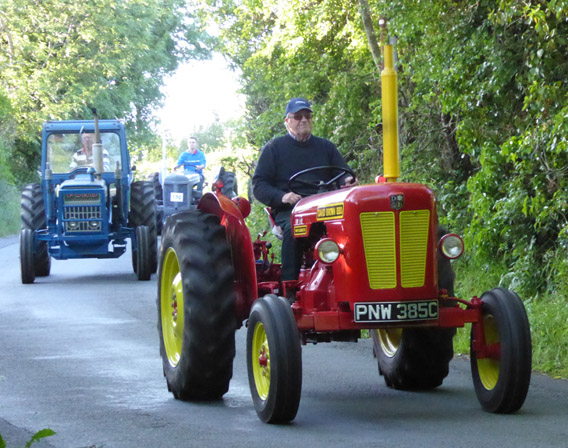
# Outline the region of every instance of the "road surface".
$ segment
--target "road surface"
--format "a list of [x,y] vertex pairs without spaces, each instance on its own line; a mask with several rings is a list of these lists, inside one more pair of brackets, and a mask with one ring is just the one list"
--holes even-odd
[[156,280],[139,282],[132,271],[130,253],[116,260],[94,260],[52,261],[52,274],[29,285],[21,285],[20,278],[17,237],[0,239],[0,432],[9,448],[21,448],[38,429],[51,428],[57,433],[32,447],[84,448],[195,447],[452,447],[568,447],[568,382],[534,374],[525,406],[516,415],[493,415],[482,411],[475,397],[468,360],[453,359],[450,374],[440,389],[425,393],[400,392],[387,388],[377,372],[370,341],[309,345],[303,348],[303,391],[298,415],[290,425],[265,425],[257,418],[249,391],[244,350],[245,330],[236,332],[237,352],[230,390],[221,401],[210,403],[188,403],[175,400],[167,390],[159,355],[156,325]]

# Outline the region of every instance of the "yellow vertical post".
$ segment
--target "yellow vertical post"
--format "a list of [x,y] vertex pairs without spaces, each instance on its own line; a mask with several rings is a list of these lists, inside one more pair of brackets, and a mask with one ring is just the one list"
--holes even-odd
[[397,81],[397,74],[394,68],[394,53],[392,45],[384,45],[384,67],[381,76],[382,98],[383,126],[383,154],[384,176],[388,182],[396,182],[400,175],[399,150],[398,127],[398,104]]

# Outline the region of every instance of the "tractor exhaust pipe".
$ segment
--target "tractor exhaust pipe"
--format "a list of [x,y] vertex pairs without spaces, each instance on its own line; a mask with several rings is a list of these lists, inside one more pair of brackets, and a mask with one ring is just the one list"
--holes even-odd
[[97,109],[91,108],[94,115],[95,141],[92,148],[93,152],[93,163],[96,173],[96,174],[99,179],[104,170],[103,159],[103,147],[101,141],[99,130]]
[[388,182],[396,182],[400,175],[399,149],[398,126],[398,104],[397,81],[397,74],[394,65],[394,51],[392,43],[384,46],[384,67],[381,76],[382,98],[383,126],[383,156],[384,176]]

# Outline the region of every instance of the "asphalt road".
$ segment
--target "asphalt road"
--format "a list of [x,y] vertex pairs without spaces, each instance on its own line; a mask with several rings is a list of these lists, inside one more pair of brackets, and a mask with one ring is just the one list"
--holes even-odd
[[568,447],[568,382],[534,374],[527,400],[521,411],[513,415],[495,415],[482,412],[474,393],[468,360],[452,360],[450,375],[442,387],[427,393],[400,392],[387,388],[378,373],[369,341],[311,345],[303,347],[304,372],[302,399],[296,419],[289,425],[265,425],[257,418],[249,392],[244,351],[245,331],[237,331],[237,352],[230,389],[222,401],[211,403],[189,403],[177,401],[168,393],[161,369],[156,326],[156,281],[138,282],[132,272],[129,253],[116,260],[53,261],[51,275],[31,285],[21,285],[17,238],[0,239],[0,432],[9,448],[21,448],[38,429],[52,428],[57,434],[32,446],[65,448],[196,447],[459,447]]

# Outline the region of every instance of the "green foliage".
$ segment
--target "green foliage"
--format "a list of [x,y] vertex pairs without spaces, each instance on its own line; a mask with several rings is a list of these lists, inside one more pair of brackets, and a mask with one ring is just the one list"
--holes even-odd
[[[398,0],[376,2],[370,6],[373,18],[388,17],[388,34],[397,35],[402,180],[429,184],[438,195],[440,222],[463,234],[477,264],[496,257],[507,267],[509,285],[526,296],[557,290],[560,281],[557,259],[566,252],[559,242],[567,230],[568,99],[568,1],[516,2],[512,0],[468,2],[445,0],[426,2]],[[205,0],[210,16],[220,25],[221,49],[243,73],[243,90],[247,97],[247,127],[243,132],[252,146],[259,148],[269,139],[283,132],[284,105],[291,96],[305,96],[314,103],[314,133],[333,140],[363,181],[371,181],[382,169],[380,77],[371,58],[357,5],[341,0],[318,2],[295,0],[289,3],[223,0],[214,2]]]
[[16,234],[20,227],[20,200],[21,192],[15,187],[0,178],[0,209],[2,212],[0,215],[0,237]]
[[[30,440],[26,443],[25,448],[30,448],[33,443],[38,442],[42,439],[57,434],[52,430],[48,428],[47,428],[39,431],[34,434]],[[0,436],[0,448],[7,448],[6,444],[1,435]]]
[[21,182],[39,161],[38,138],[42,123],[46,120],[93,118],[88,107],[96,107],[103,118],[119,117],[127,122],[130,136],[135,145],[148,140],[151,133],[149,126],[153,110],[161,100],[160,88],[166,75],[176,69],[178,61],[190,57],[198,58],[207,56],[208,52],[204,44],[209,42],[200,22],[190,16],[183,0],[137,0],[119,3],[109,0],[90,0],[78,3],[67,0],[51,0],[40,2],[31,2],[23,0],[2,0],[0,11],[0,60],[2,89],[0,96],[5,95],[11,103],[15,125],[13,156],[9,161],[10,170]]

